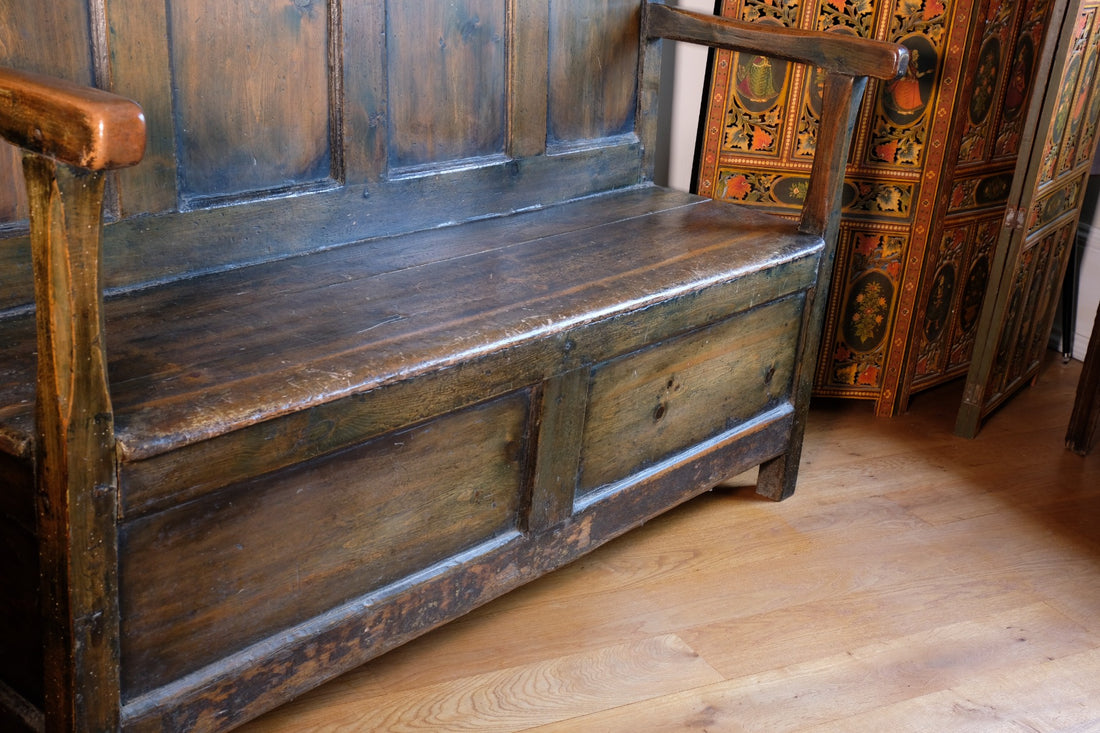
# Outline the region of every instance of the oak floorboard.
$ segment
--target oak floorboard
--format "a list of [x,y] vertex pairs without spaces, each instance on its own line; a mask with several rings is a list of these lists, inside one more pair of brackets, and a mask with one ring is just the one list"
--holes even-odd
[[[437,730],[489,732],[523,730],[561,719],[628,705],[688,688],[704,687],[723,678],[680,639],[672,635],[565,656],[549,658],[540,662],[374,697],[365,705],[361,699],[331,699],[321,712],[326,730],[386,731],[392,733]],[[306,717],[298,722],[307,729],[312,718]]]
[[[994,414],[974,441],[952,435],[962,385],[950,384],[916,396],[907,415],[875,419],[868,403],[818,400],[811,413],[798,492],[789,500],[775,504],[753,495],[754,473],[742,475],[564,568],[360,668],[242,728],[247,733],[389,730],[389,720],[421,730],[477,729],[591,731],[784,731],[1100,731],[1100,500],[1100,450],[1083,458],[1065,450],[1063,439],[1081,364],[1051,357],[1037,383]],[[676,650],[669,676],[620,678],[616,670],[646,668],[656,642]],[[575,697],[548,695],[530,681],[577,663]],[[450,706],[452,719],[434,719],[440,705]],[[501,711],[504,695],[523,718]]]
[[1009,668],[1040,664],[1084,647],[1100,645],[1100,637],[1073,624],[1041,602],[975,621],[970,620],[851,649],[847,652],[671,695],[645,702],[645,710],[622,708],[542,727],[543,732],[589,730],[610,733],[710,730],[735,731],[798,731],[955,687],[975,676]]
[[[1100,650],[1095,649],[1017,670],[999,671],[977,677],[953,688],[873,710],[868,713],[814,727],[807,733],[849,733],[853,731],[890,731],[894,733],[924,733],[930,730],[950,731],[954,733],[985,733],[989,731],[1016,731],[1032,733],[1082,733],[1100,731],[1100,713],[1094,701],[1100,700]],[[1051,689],[1060,691],[1058,695],[1051,695]]]

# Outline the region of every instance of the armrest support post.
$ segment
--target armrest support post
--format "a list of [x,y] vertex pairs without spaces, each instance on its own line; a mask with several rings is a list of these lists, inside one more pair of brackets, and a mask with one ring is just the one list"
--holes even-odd
[[35,425],[35,475],[43,632],[46,730],[118,730],[120,718],[119,630],[117,538],[118,492],[113,414],[108,386],[102,305],[101,244],[105,170],[137,164],[144,152],[145,126],[141,108],[134,102],[106,92],[32,74],[0,69],[0,136],[22,148],[30,214],[30,235],[35,283],[37,354]]
[[100,221],[104,184],[104,172],[79,169],[27,152],[23,161],[31,210],[31,238],[35,277],[38,350],[35,449],[41,591],[44,625],[46,710],[58,717],[47,721],[47,729],[76,730],[75,721],[94,721],[96,730],[117,730],[119,710],[119,650],[117,572],[117,486],[112,412],[107,382],[100,279]]
[[102,320],[102,289],[99,285],[100,216],[103,194],[103,173],[70,167],[33,153],[24,154],[24,170],[31,203],[31,244],[34,262],[38,357],[35,414],[35,459],[44,633],[46,710],[57,714],[58,720],[47,720],[48,730],[76,730],[75,721],[96,721],[96,730],[117,730],[119,709],[118,546],[116,523],[118,495],[112,418]]
[[824,319],[826,298],[835,259],[846,162],[857,115],[869,77],[891,80],[903,74],[909,62],[908,52],[902,45],[812,30],[770,26],[764,28],[739,21],[672,8],[656,0],[646,1],[643,28],[646,37],[688,42],[810,65],[825,74],[821,116],[809,185],[799,221],[799,231],[822,237],[825,245],[817,281],[803,327],[805,333],[794,390],[795,418],[790,450],[761,465],[757,492],[774,499],[781,499],[793,494]]

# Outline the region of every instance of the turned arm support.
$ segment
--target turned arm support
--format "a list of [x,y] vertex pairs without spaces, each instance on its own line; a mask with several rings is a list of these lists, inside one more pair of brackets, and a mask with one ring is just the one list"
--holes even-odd
[[762,26],[670,7],[658,2],[646,2],[644,24],[647,37],[694,43],[813,66],[825,72],[822,113],[810,182],[800,224],[801,231],[825,236],[829,240],[837,224],[845,164],[857,110],[868,76],[892,81],[905,73],[909,58],[907,49],[898,44],[831,33],[770,25]]

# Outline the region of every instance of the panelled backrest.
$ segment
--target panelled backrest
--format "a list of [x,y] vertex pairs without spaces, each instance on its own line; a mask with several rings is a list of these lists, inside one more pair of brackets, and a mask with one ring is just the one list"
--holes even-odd
[[[644,177],[643,146],[637,137],[640,0],[66,0],[13,4],[0,19],[0,64],[90,82],[141,102],[149,126],[146,158],[139,166],[112,174],[104,248],[106,286],[118,289],[343,243],[533,207],[637,182]],[[14,172],[0,181],[0,225],[9,236],[0,240],[0,312],[32,302],[22,183],[14,153],[6,146],[0,153],[0,168]]]

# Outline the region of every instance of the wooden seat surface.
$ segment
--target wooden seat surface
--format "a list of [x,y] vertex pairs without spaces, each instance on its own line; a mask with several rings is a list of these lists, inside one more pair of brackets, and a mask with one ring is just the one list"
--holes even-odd
[[[740,293],[750,296],[759,285],[750,275],[776,280],[769,268],[797,262],[819,251],[821,238],[797,233],[793,222],[680,193],[647,186],[524,213],[347,246],[322,252],[185,280],[111,298],[107,306],[109,368],[118,439],[127,460],[145,459],[293,412],[498,353],[509,359],[525,343],[546,353],[528,355],[531,381],[547,376],[562,360],[542,339],[620,312],[643,309],[670,297],[732,280]],[[0,419],[7,452],[26,454],[30,446],[33,391],[33,319],[29,316],[0,322],[0,341],[11,356],[0,368],[0,395],[6,408]],[[616,347],[602,338],[571,357],[579,363],[607,358]],[[791,290],[804,286],[810,271],[792,281]]]

